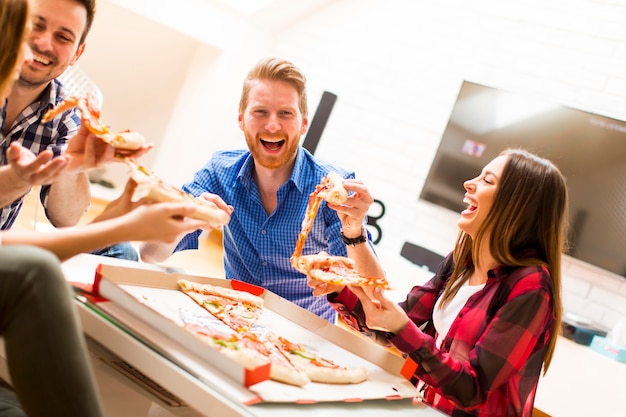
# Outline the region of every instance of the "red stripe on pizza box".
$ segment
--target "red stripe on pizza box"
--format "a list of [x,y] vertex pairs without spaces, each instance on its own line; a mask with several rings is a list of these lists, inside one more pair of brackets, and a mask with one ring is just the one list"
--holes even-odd
[[386,400],[399,400],[403,399],[403,397],[399,395],[390,395],[385,397]]
[[361,398],[346,398],[345,397],[344,402],[349,403],[363,402],[363,399]]
[[419,365],[414,361],[410,358],[407,358],[402,367],[400,373],[403,377],[410,381],[417,370]]
[[100,271],[101,263],[96,269],[95,276],[93,282],[80,282],[74,281],[70,279],[68,282],[81,296],[85,297],[88,301],[92,303],[96,303],[109,300],[99,295],[99,289],[100,281],[102,278]]
[[245,369],[244,380],[244,386],[249,387],[253,385],[264,381],[270,379],[270,371],[271,365],[269,362],[268,364],[261,366],[251,370],[249,369]]
[[244,291],[257,296],[261,296],[265,290],[261,287],[234,279],[231,279],[230,281],[232,289],[238,290],[240,291]]
[[241,403],[247,406],[251,406],[256,404],[260,404],[264,402],[263,398],[262,398],[258,396],[248,400]]
[[299,399],[294,402],[297,404],[315,404],[319,402],[313,399]]

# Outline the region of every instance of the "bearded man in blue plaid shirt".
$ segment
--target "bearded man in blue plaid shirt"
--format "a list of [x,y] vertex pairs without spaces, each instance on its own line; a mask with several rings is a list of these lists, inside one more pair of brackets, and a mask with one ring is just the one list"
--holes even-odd
[[[193,181],[184,185],[182,190],[206,199],[231,212],[231,220],[223,229],[225,278],[244,281],[267,289],[330,321],[335,322],[336,313],[324,297],[314,297],[305,275],[293,268],[290,262],[306,211],[310,193],[330,171],[339,172],[345,179],[343,185],[350,193],[348,200],[341,204],[322,203],[302,251],[303,255],[325,252],[338,256],[348,256],[355,260],[358,271],[365,276],[380,277],[385,275],[376,259],[371,239],[365,228],[366,215],[373,199],[361,181],[354,179],[355,174],[314,158],[307,150],[300,146],[300,136],[306,132],[308,121],[307,100],[304,74],[290,62],[275,58],[267,58],[260,61],[249,73],[245,80],[239,107],[239,125],[245,136],[248,149],[216,152],[211,159],[194,177]],[[197,249],[200,230],[184,237],[178,245],[170,245],[147,243],[141,247],[141,258],[145,261],[160,261],[168,257],[174,250]]]

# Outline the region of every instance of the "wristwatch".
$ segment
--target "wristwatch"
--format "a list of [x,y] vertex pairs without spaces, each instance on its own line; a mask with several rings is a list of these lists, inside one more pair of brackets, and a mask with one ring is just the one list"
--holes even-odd
[[340,232],[341,238],[344,244],[348,245],[353,247],[359,244],[367,242],[367,235],[364,226],[362,226],[361,229],[361,233],[358,237],[352,238],[347,238],[344,234],[342,229]]

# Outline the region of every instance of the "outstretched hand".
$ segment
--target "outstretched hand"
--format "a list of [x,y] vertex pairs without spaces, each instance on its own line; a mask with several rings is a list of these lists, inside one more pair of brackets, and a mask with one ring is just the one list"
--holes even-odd
[[32,186],[54,183],[67,167],[69,162],[69,158],[63,155],[53,159],[53,152],[50,150],[45,150],[37,155],[33,154],[30,150],[22,146],[16,142],[12,142],[7,150],[6,157],[11,169],[16,176],[16,180],[26,186]]
[[409,318],[399,305],[385,297],[382,289],[377,287],[372,290],[366,290],[361,287],[350,287],[351,291],[360,299],[366,318],[366,324],[368,328],[378,330],[391,332],[397,334],[408,324]]

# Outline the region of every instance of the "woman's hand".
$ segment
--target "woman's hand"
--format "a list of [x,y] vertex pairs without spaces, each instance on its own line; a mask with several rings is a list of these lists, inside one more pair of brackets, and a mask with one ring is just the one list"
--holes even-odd
[[361,287],[350,287],[351,291],[360,299],[366,318],[366,326],[371,329],[391,332],[395,334],[399,333],[408,324],[409,319],[404,310],[394,302],[386,298],[380,288],[368,289],[366,290]]
[[196,230],[208,228],[206,221],[190,218],[196,211],[195,203],[181,202],[172,203],[161,203],[146,204],[135,208],[125,215],[120,220],[124,221],[133,234],[132,240],[147,242],[159,242],[169,244],[174,244],[180,241],[183,236]]
[[115,218],[128,213],[137,207],[145,203],[145,201],[141,201],[133,202],[132,199],[133,194],[138,184],[132,178],[129,178],[121,195],[116,199],[110,202],[105,208],[93,221],[94,222]]

